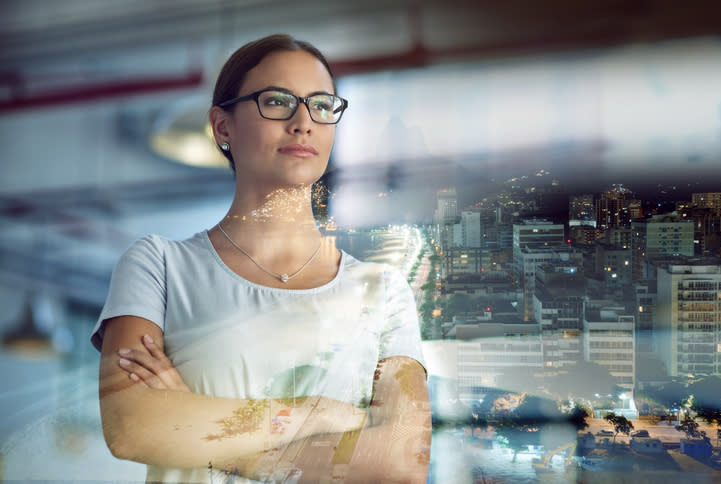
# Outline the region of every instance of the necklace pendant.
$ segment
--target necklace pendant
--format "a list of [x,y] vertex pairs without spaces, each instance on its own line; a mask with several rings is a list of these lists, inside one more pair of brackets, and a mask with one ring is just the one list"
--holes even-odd
[[282,274],[280,277],[281,282],[285,283],[289,280],[289,276],[286,274]]

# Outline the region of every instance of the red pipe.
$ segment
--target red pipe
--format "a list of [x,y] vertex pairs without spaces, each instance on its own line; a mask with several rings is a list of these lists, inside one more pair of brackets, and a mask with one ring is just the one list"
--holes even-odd
[[[200,86],[203,80],[203,71],[192,71],[181,77],[159,77],[134,79],[86,85],[81,85],[56,89],[47,92],[29,95],[17,95],[8,100],[0,100],[0,112],[42,107],[47,107],[70,103],[83,102],[109,98],[144,94],[179,89],[191,89]],[[18,78],[6,74],[2,77],[14,80]],[[11,88],[22,90],[21,86],[11,86]]]

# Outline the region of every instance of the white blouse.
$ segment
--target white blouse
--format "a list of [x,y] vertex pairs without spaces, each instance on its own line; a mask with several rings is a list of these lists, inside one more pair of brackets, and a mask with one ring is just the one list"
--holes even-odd
[[[343,251],[338,272],[333,280],[322,286],[310,289],[286,289],[261,286],[239,276],[223,263],[204,231],[186,240],[172,241],[156,236],[148,236],[136,241],[120,259],[113,273],[108,298],[91,337],[96,348],[101,348],[105,320],[116,316],[132,315],[151,320],[163,330],[166,353],[192,392],[221,397],[244,399],[275,398],[310,395],[327,397],[364,407],[370,401],[374,373],[378,360],[392,356],[407,356],[423,363],[417,313],[412,293],[401,272],[387,265],[361,262]],[[163,469],[149,466],[148,480],[167,482],[211,482],[208,469],[186,470]],[[237,482],[251,482],[240,478]]]

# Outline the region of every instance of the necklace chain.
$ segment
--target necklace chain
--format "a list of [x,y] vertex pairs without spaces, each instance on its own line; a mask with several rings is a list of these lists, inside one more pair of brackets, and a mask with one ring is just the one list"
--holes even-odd
[[281,282],[286,283],[291,279],[295,277],[309,265],[316,257],[320,251],[322,245],[320,242],[318,247],[308,260],[295,272],[289,276],[287,273],[279,274],[269,270],[261,264],[247,252],[242,248],[226,233],[221,224],[218,224],[218,227],[222,233],[232,245],[246,256],[260,269],[270,275],[280,280]]

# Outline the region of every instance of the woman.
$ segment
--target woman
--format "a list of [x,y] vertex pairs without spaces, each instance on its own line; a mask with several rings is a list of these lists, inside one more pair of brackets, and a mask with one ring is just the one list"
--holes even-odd
[[148,464],[147,480],[169,482],[219,482],[223,479],[318,482],[324,479],[349,482],[425,482],[430,438],[429,404],[413,297],[402,275],[387,266],[360,262],[338,250],[319,234],[311,212],[311,185],[325,172],[336,128],[347,102],[337,96],[328,62],[312,45],[278,34],[247,44],[232,55],[219,74],[209,116],[215,140],[236,171],[235,197],[226,217],[211,229],[179,242],[152,236],[138,240],[123,256],[114,271],[110,293],[91,340],[101,351],[99,402],[107,445],[115,456]]

